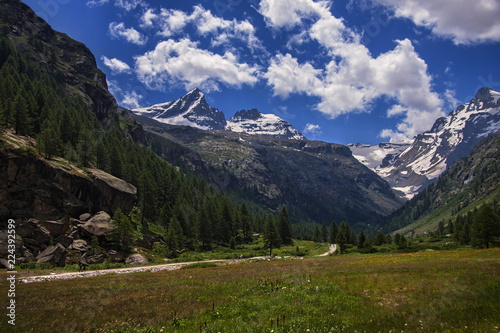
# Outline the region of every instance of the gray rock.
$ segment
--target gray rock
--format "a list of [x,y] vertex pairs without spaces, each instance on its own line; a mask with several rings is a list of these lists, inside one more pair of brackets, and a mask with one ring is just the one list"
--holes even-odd
[[56,237],[63,235],[68,231],[69,227],[69,220],[67,219],[62,219],[64,220],[50,221],[42,221],[40,222],[49,232],[51,236]]
[[86,262],[89,264],[95,264],[104,263],[106,259],[106,256],[103,254],[99,254],[90,257],[86,259]]
[[62,235],[55,239],[56,244],[57,243],[59,243],[62,245],[66,248],[70,247],[73,243],[74,239],[69,236],[65,235]]
[[110,258],[113,262],[123,262],[125,258],[125,257],[124,253],[115,251],[116,250],[112,250],[108,252],[108,254]]
[[142,255],[138,254],[133,254],[126,259],[126,263],[132,265],[144,265],[148,264],[148,260]]
[[110,233],[114,229],[114,225],[111,222],[111,218],[109,214],[103,211],[101,211],[94,216],[83,225],[79,227],[87,236],[92,237],[93,235],[100,236],[104,236]]
[[84,222],[88,220],[91,216],[91,214],[87,213],[83,214],[82,213],[79,217],[80,222],[81,221],[85,221]]
[[69,249],[72,250],[76,250],[82,252],[86,252],[88,249],[87,245],[88,245],[86,241],[84,240],[78,239],[80,240],[74,240],[72,244],[70,245]]
[[54,266],[61,266],[61,267],[65,265],[66,257],[66,249],[60,244],[56,244],[58,245],[48,247],[38,256],[37,257],[37,262],[38,264],[47,262]]

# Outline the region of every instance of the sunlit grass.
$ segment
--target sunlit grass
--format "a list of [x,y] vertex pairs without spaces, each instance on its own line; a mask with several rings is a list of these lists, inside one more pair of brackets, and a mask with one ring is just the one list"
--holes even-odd
[[[187,270],[123,275],[116,275],[17,285],[17,299],[18,310],[17,325],[11,332],[268,332],[391,332],[498,332],[500,324],[500,249],[480,250],[420,252],[405,254],[383,254],[356,256],[339,256],[298,260],[284,260],[216,266],[193,267]],[[3,333],[6,324],[4,320],[0,329]]]

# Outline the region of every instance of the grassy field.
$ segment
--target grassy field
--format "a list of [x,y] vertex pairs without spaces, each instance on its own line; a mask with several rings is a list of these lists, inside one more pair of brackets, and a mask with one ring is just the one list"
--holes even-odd
[[[16,295],[17,313],[16,327],[8,327],[5,315],[0,324],[0,332],[266,332],[500,332],[500,249],[422,252],[402,254],[346,255],[298,260],[280,260],[219,266],[207,265],[195,265],[188,269],[164,272],[106,276],[17,285]],[[6,280],[2,277],[2,293],[6,293]]]

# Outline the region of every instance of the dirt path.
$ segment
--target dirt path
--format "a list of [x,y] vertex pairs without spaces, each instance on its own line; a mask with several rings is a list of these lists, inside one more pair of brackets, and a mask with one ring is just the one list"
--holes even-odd
[[[19,283],[27,283],[57,280],[99,276],[109,274],[125,274],[149,271],[154,272],[166,270],[177,270],[187,265],[199,263],[210,263],[233,264],[253,260],[267,260],[269,257],[252,257],[254,258],[240,259],[230,259],[210,260],[165,264],[145,266],[114,269],[110,269],[87,271],[63,273],[53,273],[49,275],[25,277],[18,280]],[[337,244],[330,244],[329,251],[317,256],[325,257],[337,252]]]
[[337,251],[337,244],[330,244],[329,251],[323,254],[317,256],[319,256],[323,257],[331,255]]
[[243,259],[231,259],[209,260],[200,261],[165,264],[147,266],[110,269],[87,271],[78,272],[60,273],[61,274],[53,273],[50,275],[36,276],[21,278],[17,281],[20,283],[26,283],[48,281],[55,280],[70,279],[82,277],[91,277],[109,274],[125,274],[149,271],[154,272],[166,270],[177,270],[187,265],[199,263],[218,263],[233,264],[250,260],[266,260],[266,257],[253,257],[255,258]]

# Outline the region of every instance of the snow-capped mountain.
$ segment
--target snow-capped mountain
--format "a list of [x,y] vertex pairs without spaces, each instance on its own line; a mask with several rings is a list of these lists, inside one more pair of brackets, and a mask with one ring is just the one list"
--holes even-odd
[[381,143],[378,145],[371,145],[358,143],[356,144],[349,144],[347,145],[352,152],[354,157],[359,161],[371,169],[376,171],[376,168],[382,167],[387,164],[391,163],[391,159],[394,159],[411,145],[411,142],[401,143]]
[[277,138],[304,140],[305,138],[300,132],[287,122],[274,114],[262,114],[256,109],[244,110],[238,112],[227,121],[226,129],[235,132],[241,132],[249,134],[262,135],[271,136]]
[[374,169],[380,176],[387,180],[393,189],[402,193],[408,199],[412,198],[421,187],[436,179],[445,169],[458,159],[468,155],[480,140],[500,130],[500,93],[488,88],[481,88],[471,102],[461,105],[447,116],[437,119],[430,130],[416,136],[409,147],[395,157],[385,159],[385,163]]
[[254,109],[247,111],[243,110],[238,112],[231,118],[227,122],[223,112],[210,106],[207,102],[203,93],[197,87],[184,96],[176,100],[170,102],[158,104],[143,108],[139,108],[131,110],[134,114],[154,119],[163,123],[174,125],[182,125],[194,127],[206,130],[229,130],[235,132],[240,132],[257,135],[265,135],[277,138],[295,139],[301,140],[306,138],[289,123],[274,114],[262,114],[258,110]]
[[184,96],[176,100],[169,102],[131,110],[135,114],[148,117],[164,123],[189,126],[207,130],[217,130],[226,128],[226,120],[223,112],[210,106],[207,102],[203,93],[197,87]]

